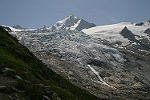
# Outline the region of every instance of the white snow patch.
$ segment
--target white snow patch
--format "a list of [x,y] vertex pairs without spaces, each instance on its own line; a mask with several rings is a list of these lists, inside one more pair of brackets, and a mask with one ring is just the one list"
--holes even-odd
[[70,30],[75,30],[78,26],[80,24],[81,20],[79,20],[76,24],[75,22],[73,27],[72,25],[70,28]]
[[1,26],[10,28],[12,30],[10,31],[16,32],[23,31],[20,29],[16,29],[10,26],[5,25],[1,25]]
[[108,84],[103,80],[99,74],[99,72],[98,72],[93,68],[89,65],[88,66],[91,70],[99,79],[99,83],[102,84],[103,84],[114,89],[116,89],[116,88]]

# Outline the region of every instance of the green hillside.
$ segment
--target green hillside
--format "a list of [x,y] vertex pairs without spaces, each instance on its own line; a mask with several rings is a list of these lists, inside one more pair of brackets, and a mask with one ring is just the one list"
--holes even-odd
[[88,92],[75,86],[68,81],[57,74],[50,69],[46,66],[31,53],[30,52],[27,48],[20,44],[18,42],[15,38],[8,34],[9,33],[2,28],[4,27],[0,27],[0,100],[18,100],[16,99],[23,100],[73,100],[99,100],[99,99]]

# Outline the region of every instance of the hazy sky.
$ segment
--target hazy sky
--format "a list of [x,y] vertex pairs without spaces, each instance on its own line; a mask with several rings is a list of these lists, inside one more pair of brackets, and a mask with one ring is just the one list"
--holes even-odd
[[79,17],[79,18],[87,20],[87,21],[95,23],[97,25],[111,24],[123,21],[130,21],[135,22],[146,21],[150,19],[150,0],[0,0],[0,25],[9,25],[11,26],[19,24],[23,27],[28,28],[40,28],[44,26],[50,26],[52,25],[57,21],[71,14],[73,14]]

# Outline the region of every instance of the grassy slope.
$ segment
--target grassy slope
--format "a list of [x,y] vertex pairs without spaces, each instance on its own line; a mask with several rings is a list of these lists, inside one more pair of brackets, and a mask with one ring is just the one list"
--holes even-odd
[[[46,66],[31,53],[30,53],[28,49],[23,46],[24,45],[19,44],[17,40],[8,34],[7,30],[6,32],[1,26],[0,28],[0,75],[2,76],[4,73],[5,68],[10,68],[16,70],[13,72],[7,73],[7,76],[5,77],[11,77],[15,79],[14,76],[17,75],[21,77],[23,79],[21,80],[17,80],[17,84],[14,85],[14,87],[20,90],[25,91],[23,97],[25,98],[29,98],[33,100],[41,100],[43,99],[43,95],[47,95],[50,98],[52,98],[54,92],[63,100],[99,100],[99,99],[88,92],[77,87],[72,84],[65,79],[60,76],[51,70]],[[37,84],[42,84],[45,86],[49,86],[49,87],[51,90],[51,92],[47,94],[45,92],[46,90],[42,88],[39,88]]]

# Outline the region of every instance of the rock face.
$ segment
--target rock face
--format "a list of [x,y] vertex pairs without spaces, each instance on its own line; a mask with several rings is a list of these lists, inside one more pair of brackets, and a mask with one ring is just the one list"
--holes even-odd
[[90,23],[82,19],[82,20],[79,21],[78,23],[79,23],[77,27],[74,29],[80,31],[83,29],[87,29],[93,27],[97,26],[96,25],[92,23]]
[[119,33],[125,38],[126,38],[131,41],[136,42],[137,40],[135,38],[133,33],[129,30],[128,29],[125,25],[124,29]]
[[144,22],[139,22],[141,23],[136,23],[135,26],[140,26],[144,25]]
[[135,26],[150,26],[150,20],[141,22],[135,24]]
[[145,30],[144,33],[150,34],[150,28],[149,28]]

